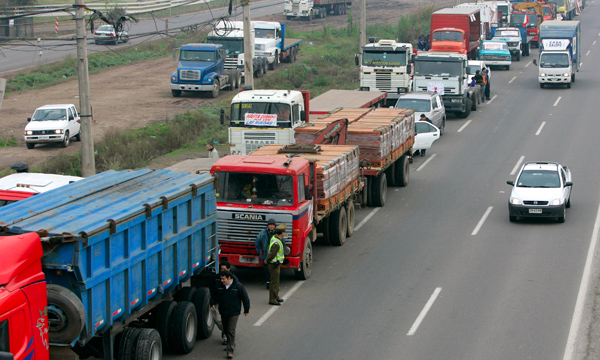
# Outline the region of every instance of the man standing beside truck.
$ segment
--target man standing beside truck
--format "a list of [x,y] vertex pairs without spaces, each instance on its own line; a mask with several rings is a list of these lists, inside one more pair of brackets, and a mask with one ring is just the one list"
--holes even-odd
[[266,284],[266,288],[269,289],[270,281],[270,277],[269,266],[264,262],[267,256],[268,250],[270,244],[270,240],[275,234],[276,221],[273,219],[269,219],[266,228],[260,231],[255,240],[255,245],[256,251],[259,255],[260,259],[263,264],[263,268],[265,277]]
[[264,263],[268,264],[270,276],[269,297],[269,304],[272,305],[279,306],[284,300],[279,297],[280,267],[285,258],[283,240],[285,236],[286,224],[281,224],[275,228],[275,235],[271,238],[269,246],[269,251],[265,260]]

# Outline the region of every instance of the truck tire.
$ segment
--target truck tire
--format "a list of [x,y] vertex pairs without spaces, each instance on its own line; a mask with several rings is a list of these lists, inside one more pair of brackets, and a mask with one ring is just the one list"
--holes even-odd
[[27,149],[34,149],[35,145],[35,143],[26,143]]
[[215,325],[213,315],[210,309],[210,294],[207,288],[198,288],[193,297],[192,302],[194,304],[198,318],[197,335],[197,339],[205,339],[211,336]]
[[264,56],[262,63],[262,68],[261,66],[262,71],[262,75],[266,75],[268,71],[268,59],[265,57]]
[[193,349],[197,335],[197,314],[194,305],[190,302],[180,302],[174,307],[171,322],[171,330],[169,338],[169,347],[175,354],[189,354]]
[[262,61],[259,65],[259,66],[254,67],[254,76],[255,78],[259,78],[263,76],[263,70]]
[[382,207],[385,205],[387,190],[387,178],[385,173],[381,173],[378,177],[373,177],[372,188],[372,205],[376,207]]
[[236,72],[235,87],[235,89],[239,89],[241,86],[241,73],[238,69]]
[[528,44],[524,47],[523,52],[523,56],[529,56],[530,54],[530,44]]
[[134,360],[157,360],[162,358],[162,344],[160,336],[158,332],[154,329],[148,328],[140,329],[141,331],[137,340],[135,352]]
[[168,300],[160,303],[156,308],[155,320],[154,327],[158,331],[162,341],[162,348],[164,352],[170,352],[170,336],[171,320],[174,309],[176,305],[176,301]]
[[313,14],[312,9],[309,13],[308,18],[307,16],[307,21],[311,22],[313,19]]
[[78,338],[86,322],[86,316],[85,309],[81,300],[73,292],[66,288],[55,284],[47,284],[47,291],[48,314],[49,336],[49,341],[56,344],[69,345]]
[[521,55],[519,52],[516,56],[516,61],[520,61],[521,59]]
[[510,65],[506,65],[505,68],[507,71],[510,70]]
[[409,181],[409,160],[407,155],[403,155],[397,161],[395,165],[396,179],[396,186],[404,187],[408,185]]
[[571,82],[574,83],[575,81],[575,73],[573,73],[572,76]]
[[185,301],[191,302],[197,289],[195,287],[188,286],[184,287],[180,290],[180,291],[175,294],[174,299],[176,302],[180,302]]
[[235,86],[235,71],[230,71],[228,74],[228,91],[233,91]]
[[135,356],[135,351],[138,340],[142,332],[142,329],[136,328],[126,328],[121,334],[121,338],[119,344],[117,356],[117,360],[134,360]]
[[300,269],[294,273],[295,277],[299,280],[307,280],[311,276],[312,268],[312,255],[313,257],[312,245],[310,237],[307,237],[305,240],[304,252],[302,261],[300,265]]
[[269,70],[274,70],[278,67],[279,59],[279,54],[277,53],[276,52],[273,63],[271,64],[269,64]]
[[466,118],[470,115],[471,109],[471,99],[467,99],[467,102],[466,107],[464,112],[456,111],[455,114],[457,117],[462,118]]
[[220,90],[220,86],[219,81],[215,79],[213,86],[213,88],[210,94],[212,98],[216,98],[219,96]]
[[353,234],[355,223],[355,213],[354,202],[350,199],[349,199],[346,205],[347,221],[347,231],[346,236],[350,238]]
[[445,127],[446,119],[445,116],[442,120],[442,123],[440,127],[440,136],[443,136],[445,132]]
[[344,245],[346,239],[347,229],[347,217],[345,208],[342,206],[331,215],[330,226],[330,244],[334,246],[340,246]]
[[182,95],[182,91],[180,90],[171,90],[173,98],[174,97],[180,97]]
[[64,137],[63,141],[61,142],[61,146],[64,148],[68,147],[70,142],[70,135],[68,131],[66,131]]
[[477,103],[481,101],[481,97],[478,91],[475,91],[474,96],[475,94],[475,99],[471,101],[471,111],[476,111],[477,109]]

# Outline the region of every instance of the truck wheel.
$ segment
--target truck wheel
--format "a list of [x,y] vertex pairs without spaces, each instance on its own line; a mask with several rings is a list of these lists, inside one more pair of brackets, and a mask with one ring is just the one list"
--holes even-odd
[[279,57],[279,56],[276,52],[274,60],[272,64],[269,64],[269,70],[274,70],[278,67]]
[[65,148],[69,146],[70,139],[70,135],[68,131],[66,131],[64,135],[64,138],[61,144],[62,147]]
[[268,60],[265,56],[263,59],[261,70],[262,68],[262,74],[265,75],[267,74],[268,70]]
[[184,287],[180,290],[180,291],[175,294],[174,299],[177,302],[181,302],[186,301],[191,302],[197,289],[195,287],[188,286]]
[[84,327],[86,318],[85,309],[81,300],[73,292],[66,288],[55,284],[47,284],[47,291],[48,314],[49,336],[49,342],[64,345],[70,345],[80,334]]
[[180,90],[171,90],[172,92],[172,96],[175,97],[180,97],[182,95],[182,91]]
[[403,155],[397,161],[395,165],[396,177],[396,186],[404,187],[408,185],[409,181],[409,161],[407,155]]
[[135,356],[135,350],[140,334],[141,336],[142,329],[136,328],[126,328],[121,334],[121,338],[119,344],[118,352],[117,357],[120,360],[134,360]]
[[346,239],[347,229],[347,217],[346,212],[344,207],[342,206],[331,215],[330,241],[331,245],[336,246],[340,246],[344,245]]
[[520,61],[521,59],[521,55],[519,52],[516,56],[516,61]]
[[236,71],[236,72],[235,89],[239,89],[241,86],[241,73],[240,71]]
[[373,178],[374,180],[372,186],[372,202],[373,206],[378,207],[382,207],[385,205],[387,189],[387,178],[384,172],[378,176]]
[[319,238],[318,236],[317,241],[321,244],[327,245],[329,244],[330,234],[330,228],[329,224],[330,222],[330,218],[328,217],[322,220],[317,226],[317,233],[323,234]]
[[198,316],[197,339],[204,339],[210,337],[213,331],[215,323],[212,313],[210,309],[210,295],[208,289],[203,287],[198,289],[195,293],[193,297],[192,302],[196,308],[196,312]]
[[193,349],[197,335],[197,314],[194,305],[190,302],[180,302],[174,307],[171,322],[171,330],[169,338],[169,347],[174,353],[181,354],[189,354]]
[[312,9],[309,13],[308,18],[307,16],[307,21],[311,22],[313,19],[313,14]]
[[169,300],[160,303],[156,308],[155,321],[154,326],[159,333],[162,340],[162,347],[164,352],[170,352],[170,336],[171,320],[173,311],[176,305],[175,301]]
[[213,86],[213,88],[211,92],[211,96],[212,98],[216,98],[219,96],[220,90],[220,85],[218,80],[215,80]]
[[471,111],[476,111],[477,109],[477,105],[478,101],[481,101],[481,97],[478,92],[474,92],[476,93],[474,94],[476,99],[471,101],[472,105],[471,107]]
[[308,236],[305,240],[303,259],[300,265],[300,269],[294,273],[296,278],[299,280],[306,280],[310,277],[312,270],[312,257],[313,255],[311,239]]
[[388,186],[396,186],[397,179],[396,178],[396,164],[394,163],[388,167],[385,172],[386,174]]
[[524,49],[523,52],[523,56],[529,56],[530,54],[530,44],[527,44]]
[[355,222],[355,210],[353,201],[351,199],[347,202],[346,206],[347,220],[347,237],[351,237],[353,234]]
[[506,65],[505,68],[507,71],[510,70],[510,65]]
[[162,344],[160,336],[158,332],[154,329],[148,328],[140,329],[141,331],[137,340],[135,355],[134,360],[157,360],[162,358]]
[[442,122],[440,129],[440,136],[444,135],[445,131],[445,127],[446,119],[444,118],[443,117]]
[[464,112],[458,112],[460,111],[455,112],[455,115],[460,118],[466,118],[470,115],[471,109],[471,99],[467,99],[467,102],[466,107]]
[[255,78],[259,78],[263,76],[263,67],[261,62],[260,66],[255,67],[254,70],[254,76]]
[[573,84],[575,81],[575,75],[573,72],[572,77],[572,79],[571,80]]
[[30,149],[34,149],[35,145],[35,143],[26,143],[27,148]]
[[235,71],[230,71],[228,75],[228,91],[232,91],[234,90],[235,82],[235,78],[234,80],[235,75]]

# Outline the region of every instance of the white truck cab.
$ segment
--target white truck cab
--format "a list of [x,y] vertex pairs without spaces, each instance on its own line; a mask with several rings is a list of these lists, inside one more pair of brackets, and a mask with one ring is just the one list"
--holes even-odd
[[520,31],[518,28],[510,27],[503,28],[496,28],[494,36],[492,40],[502,40],[506,42],[509,50],[514,60],[520,61],[522,54],[522,39]]
[[542,44],[543,49],[540,53],[538,79],[541,88],[545,87],[545,84],[566,84],[568,89],[571,87],[571,83],[575,81],[575,73],[572,66],[572,58],[571,45],[569,39],[543,39]]
[[277,65],[276,61],[278,60],[280,51],[282,47],[282,29],[281,24],[277,22],[255,21],[254,23],[255,37],[255,51],[257,56],[262,56],[267,58],[270,69],[274,69]]
[[74,104],[57,104],[55,105],[46,105],[36,109],[32,117],[27,119],[28,123],[25,127],[24,132],[24,140],[28,149],[33,149],[36,144],[45,143],[59,143],[64,147],[68,147],[71,137],[75,137],[77,141],[81,140],[80,134],[81,126],[80,117]]
[[308,100],[308,94],[300,91],[284,90],[250,90],[240,92],[231,100],[231,114],[229,132],[230,151],[232,155],[246,155],[262,146],[272,144],[295,144],[294,129],[307,121],[307,113],[306,108]]

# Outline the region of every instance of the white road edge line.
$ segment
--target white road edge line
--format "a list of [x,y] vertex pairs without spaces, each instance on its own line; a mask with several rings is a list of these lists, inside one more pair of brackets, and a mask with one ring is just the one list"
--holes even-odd
[[495,95],[486,103],[489,104],[493,101],[493,100],[497,98],[497,95]]
[[493,208],[493,206],[490,206],[486,211],[475,228],[471,234],[473,236],[477,234],[483,225],[485,221],[491,212]]
[[530,61],[523,67],[528,67],[531,63],[532,65],[532,61]]
[[559,102],[560,101],[562,97],[560,96],[559,96],[553,105],[555,108]]
[[586,52],[586,56],[588,56],[590,54],[591,50],[588,50],[587,54]]
[[522,155],[512,170],[510,174],[512,176],[516,173],[519,168],[525,157],[523,156]]
[[417,318],[409,330],[409,331],[406,336],[411,336],[415,334],[418,328],[432,306],[442,289],[442,287],[437,287],[434,291],[433,293]]
[[516,81],[517,76],[515,76],[508,82],[509,84],[512,83],[515,79]]
[[462,130],[468,126],[472,121],[473,120],[469,120],[457,131],[458,133],[462,132]]
[[593,44],[591,45],[595,45],[597,40],[594,40]]
[[541,132],[542,130],[545,125],[545,121],[544,123],[543,121],[539,128],[535,134],[537,137]]
[[586,260],[577,298],[566,347],[563,360],[571,360],[575,354],[575,344],[583,315],[583,311],[590,283],[591,271],[594,259],[600,228],[600,207],[599,207],[592,234],[591,241]]
[[381,207],[377,207],[372,210],[358,225],[354,227],[354,231],[358,231],[371,217],[375,215],[375,213],[381,209]]
[[[259,320],[255,322],[253,326],[261,326],[276,310],[280,307],[271,307]],[[307,282],[305,281],[299,281],[282,297],[285,301],[286,300],[305,283]]]
[[419,171],[427,165],[436,155],[437,154],[433,154],[419,167],[418,167],[416,171],[418,172]]

